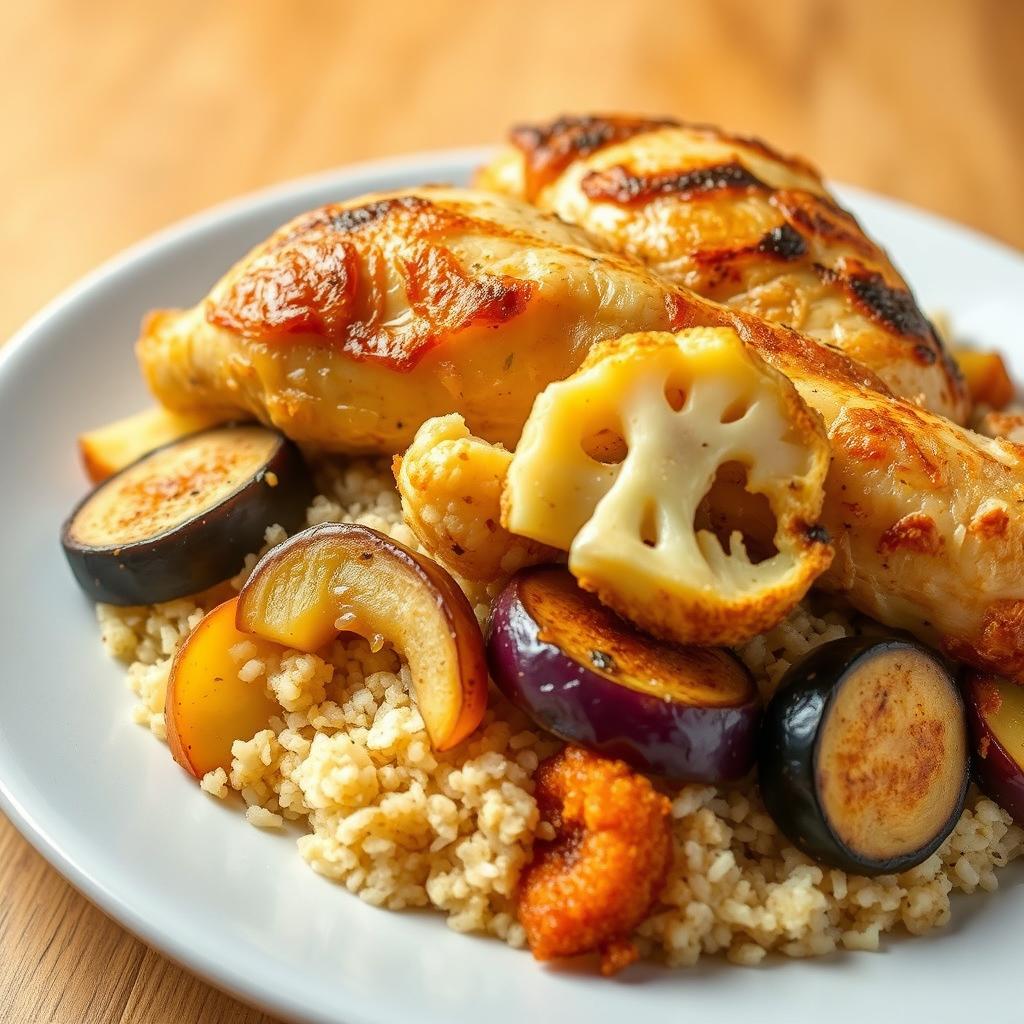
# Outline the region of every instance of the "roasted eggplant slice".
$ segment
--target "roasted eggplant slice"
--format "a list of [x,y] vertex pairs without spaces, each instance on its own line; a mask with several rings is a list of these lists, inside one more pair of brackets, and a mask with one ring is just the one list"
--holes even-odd
[[974,761],[974,773],[980,787],[1019,823],[1024,822],[1024,686],[989,674],[977,672],[967,676],[964,688]]
[[828,865],[862,875],[900,872],[926,860],[950,833],[962,812],[969,779],[969,757],[964,709],[957,686],[941,659],[920,645],[901,639],[847,638],[821,645],[789,671],[765,710],[759,753],[759,781],[766,807],[786,836],[805,853]]
[[266,527],[277,522],[289,531],[303,524],[305,510],[313,496],[313,481],[298,449],[277,432],[257,425],[235,425],[202,431],[153,451],[101,484],[79,504],[63,527],[61,537],[65,555],[80,586],[92,599],[118,605],[137,605],[165,601],[201,591],[232,576],[240,569],[245,555],[261,547]]
[[677,646],[643,634],[582,590],[564,567],[548,566],[522,571],[510,581],[494,606],[488,634],[488,658],[492,677],[502,691],[544,729],[564,739],[628,763],[637,769],[679,780],[716,782],[740,778],[753,766],[760,707],[756,687],[743,665],[724,649]]
[[434,747],[440,751],[456,746],[480,725],[487,707],[487,674],[483,640],[474,610],[453,577],[439,564],[404,547],[401,543],[368,527],[351,523],[325,523],[302,531],[264,555],[239,595],[236,624],[240,630],[300,650],[315,652],[343,631],[361,634],[375,650],[388,641],[408,663],[417,706]]

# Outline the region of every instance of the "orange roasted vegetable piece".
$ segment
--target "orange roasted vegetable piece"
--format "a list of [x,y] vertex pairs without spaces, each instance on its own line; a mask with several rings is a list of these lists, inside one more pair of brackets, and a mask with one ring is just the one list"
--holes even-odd
[[242,662],[231,650],[245,641],[252,645],[247,657],[265,660],[279,654],[284,649],[279,645],[241,632],[234,626],[238,599],[234,598],[216,607],[205,616],[178,651],[172,664],[165,704],[167,741],[175,761],[198,780],[216,768],[230,769],[232,743],[238,739],[247,740],[267,726],[272,715],[282,713],[279,705],[266,695],[263,677],[249,683],[238,677]]
[[78,438],[79,453],[89,479],[94,483],[101,482],[153,450],[178,439],[225,421],[230,416],[215,412],[175,413],[160,407],[155,407],[80,434]]
[[976,403],[982,403],[998,410],[1003,408],[1014,399],[1015,388],[1003,361],[998,353],[963,349],[955,353],[957,362],[963,372],[972,400]]
[[597,756],[578,747],[569,747],[541,764],[537,772],[535,793],[542,816],[555,826],[555,839],[537,843],[534,859],[521,880],[518,913],[534,956],[540,961],[598,950],[603,974],[610,975],[636,959],[637,953],[628,935],[642,921],[661,892],[672,857],[669,801],[644,777],[633,773],[625,763]]

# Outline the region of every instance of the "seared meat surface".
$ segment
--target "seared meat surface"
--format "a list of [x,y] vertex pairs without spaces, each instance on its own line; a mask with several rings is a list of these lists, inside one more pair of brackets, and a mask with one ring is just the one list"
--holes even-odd
[[894,394],[878,375],[828,344],[665,281],[628,256],[608,255],[582,231],[536,211],[522,201],[465,190],[423,188],[326,207],[292,221],[241,261],[191,310],[154,313],[137,347],[144,372],[160,401],[179,410],[238,410],[274,424],[294,439],[334,450],[393,454],[403,449],[428,417],[458,412],[477,436],[514,446],[536,396],[548,383],[568,377],[595,342],[634,331],[731,326],[751,348],[793,381],[801,397],[824,420],[832,450],[823,517],[837,549],[832,567],[821,581],[882,622],[911,631],[966,661],[1024,680],[1024,449],[1006,441],[985,438]]
[[541,209],[583,227],[614,250],[640,258],[659,274],[698,293],[793,328],[843,352],[877,373],[896,394],[962,424],[969,410],[967,394],[957,368],[888,257],[828,192],[818,172],[804,161],[779,154],[760,141],[733,136],[715,128],[628,117],[578,117],[513,130],[509,147],[478,175],[480,186],[531,200]]
[[220,409],[249,413],[279,428],[292,438],[331,450],[394,454],[410,443],[419,425],[432,416],[460,411],[473,433],[513,447],[537,393],[550,381],[568,376],[582,361],[592,344],[631,329],[664,329],[671,319],[663,289],[640,264],[595,250],[583,232],[514,199],[468,190],[425,187],[323,207],[296,218],[243,258],[195,308],[151,313],[136,349],[150,388],[163,404],[175,410]]

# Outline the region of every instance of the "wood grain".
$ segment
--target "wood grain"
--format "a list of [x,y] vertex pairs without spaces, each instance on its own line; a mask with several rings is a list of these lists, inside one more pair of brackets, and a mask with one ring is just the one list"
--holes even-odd
[[[6,6],[0,42],[0,181],[6,201],[0,219],[0,338],[5,338],[61,288],[126,245],[193,211],[270,182],[368,157],[498,139],[508,123],[570,110],[614,109],[669,113],[758,133],[789,150],[812,156],[830,176],[902,197],[1024,247],[1024,193],[1018,183],[1024,160],[1024,63],[1017,52],[1024,33],[1024,4],[1003,0],[895,0],[739,2],[520,0],[513,4],[451,0],[348,2],[341,0],[192,0],[161,4],[37,0]],[[186,974],[131,937],[75,893],[0,819],[0,1021],[143,1024],[201,1021],[253,1024],[269,1021]]]

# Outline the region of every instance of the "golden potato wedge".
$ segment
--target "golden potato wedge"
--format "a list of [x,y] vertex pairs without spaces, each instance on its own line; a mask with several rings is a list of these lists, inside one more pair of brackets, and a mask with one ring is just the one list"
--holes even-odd
[[238,598],[233,598],[211,610],[180,647],[173,661],[165,702],[165,714],[167,741],[176,763],[199,780],[208,772],[220,767],[227,770],[231,763],[231,745],[237,739],[248,739],[267,726],[270,716],[282,713],[278,703],[266,695],[262,677],[246,683],[238,675],[243,663],[231,650],[247,640],[253,646],[248,658],[266,659],[281,652],[281,645],[242,633],[235,625]]

